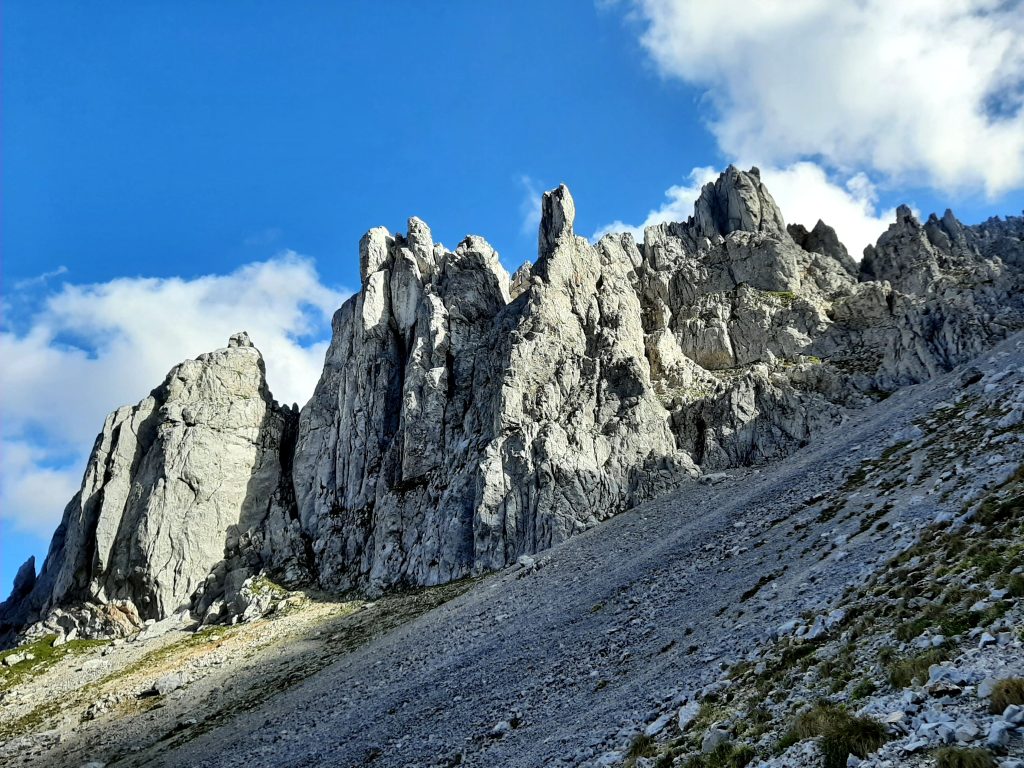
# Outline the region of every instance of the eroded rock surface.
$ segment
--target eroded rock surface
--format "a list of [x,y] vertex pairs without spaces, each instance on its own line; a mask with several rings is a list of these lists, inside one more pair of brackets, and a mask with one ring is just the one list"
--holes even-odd
[[407,237],[373,229],[363,240],[364,289],[338,311],[324,375],[300,419],[294,474],[300,519],[312,543],[320,582],[335,588],[437,583],[499,566],[558,542],[695,471],[686,455],[676,450],[666,411],[653,392],[637,298],[629,282],[628,264],[609,259],[573,232],[574,204],[565,186],[544,195],[539,260],[519,277],[518,297],[511,302],[509,278],[492,248],[480,237],[468,237],[453,253],[433,244],[425,224],[411,219]]
[[158,388],[136,405],[122,408],[109,415],[89,457],[81,490],[68,504],[38,578],[23,575],[21,597],[5,603],[1,618],[8,626],[43,620],[42,631],[127,634],[147,619],[160,619],[189,604],[192,594],[224,556],[226,539],[239,528],[254,529],[270,524],[281,473],[282,438],[287,417],[269,395],[261,355],[244,333],[232,336],[229,346],[175,366]]
[[688,221],[648,226],[641,244],[628,234],[610,234],[594,245],[574,233],[575,203],[565,185],[543,195],[537,258],[510,277],[485,239],[470,235],[452,251],[434,241],[427,223],[412,217],[405,235],[372,228],[359,243],[361,290],[337,311],[322,376],[302,414],[273,405],[258,352],[240,335],[228,348],[180,365],[145,401],[110,415],[40,575],[27,568],[0,617],[9,627],[47,617],[92,632],[120,630],[187,605],[206,622],[253,614],[246,586],[259,573],[287,584],[376,591],[399,585],[433,585],[504,565],[552,546],[635,504],[706,473],[778,460],[849,418],[851,411],[950,369],[1024,326],[1024,219],[1012,217],[965,227],[949,212],[920,223],[905,206],[858,267],[828,224],[788,225],[756,171],[731,168],[704,188]]

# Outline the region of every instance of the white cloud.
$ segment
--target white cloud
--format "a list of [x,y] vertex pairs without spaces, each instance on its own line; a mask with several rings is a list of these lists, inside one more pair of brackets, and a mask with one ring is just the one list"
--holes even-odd
[[17,528],[45,539],[52,534],[66,505],[78,490],[84,470],[84,456],[79,466],[45,466],[49,457],[44,449],[19,440],[3,440],[0,444],[0,463],[3,473],[3,481],[0,487],[0,520],[14,522]]
[[898,4],[883,0],[837,3],[826,0],[746,0],[712,3],[697,0],[635,0],[634,7],[646,26],[641,41],[664,76],[679,78],[705,89],[714,114],[710,126],[725,154],[745,164],[784,167],[798,160],[813,159],[833,170],[867,169],[891,181],[925,184],[949,190],[983,188],[992,195],[1024,184],[1024,3],[1020,0],[907,0]]
[[137,402],[160,383],[175,364],[226,344],[231,333],[246,329],[266,359],[268,382],[278,401],[304,403],[310,396],[322,369],[332,314],[347,294],[323,286],[311,261],[288,251],[270,260],[248,264],[229,274],[194,278],[120,278],[105,283],[82,285],[68,283],[46,297],[40,309],[29,318],[25,332],[0,332],[0,446],[0,520],[26,531],[52,530],[73,490],[78,487],[88,452],[106,414],[121,405]]
[[865,246],[875,243],[877,239],[895,219],[895,209],[877,212],[877,195],[874,185],[863,172],[856,174],[839,183],[832,182],[820,166],[809,162],[799,162],[783,168],[761,168],[762,180],[780,208],[787,223],[803,224],[810,230],[819,218],[835,229],[838,236],[854,258],[859,261]]
[[[800,223],[811,229],[819,218],[833,227],[854,258],[859,260],[865,246],[874,242],[895,217],[895,209],[879,213],[876,209],[877,197],[874,185],[863,173],[855,174],[841,183],[832,181],[820,166],[809,162],[798,162],[782,168],[761,167],[761,178],[781,210],[787,223]],[[595,240],[609,232],[630,231],[638,241],[642,241],[644,227],[667,221],[684,221],[693,214],[694,203],[703,185],[716,179],[720,172],[712,167],[697,167],[688,174],[688,183],[671,187],[665,192],[666,201],[658,208],[650,211],[642,223],[633,226],[618,220],[599,229],[594,236]]]
[[541,210],[542,190],[538,182],[528,175],[522,175],[519,180],[523,190],[523,195],[520,203],[521,231],[524,235],[537,235],[541,219]]
[[592,237],[595,241],[607,233],[629,231],[637,242],[642,242],[644,238],[643,233],[646,227],[665,222],[683,222],[694,213],[694,204],[704,184],[714,181],[721,172],[710,166],[693,168],[688,175],[688,183],[670,187],[665,193],[666,199],[659,208],[651,210],[643,221],[636,225],[631,225],[620,220],[615,221],[598,229]]
[[57,277],[67,274],[68,270],[66,266],[60,264],[56,269],[42,273],[33,277],[24,279],[19,281],[14,284],[14,289],[18,291],[29,289],[29,288],[44,285],[51,280]]

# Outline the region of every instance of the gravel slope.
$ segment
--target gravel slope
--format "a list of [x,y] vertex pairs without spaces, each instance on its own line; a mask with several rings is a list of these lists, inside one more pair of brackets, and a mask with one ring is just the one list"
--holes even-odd
[[[774,626],[807,610],[821,613],[828,601],[914,537],[915,531],[942,511],[959,511],[961,495],[944,500],[905,488],[888,489],[887,529],[862,531],[857,517],[834,524],[827,534],[807,525],[821,510],[811,499],[821,493],[856,493],[855,487],[838,490],[864,459],[877,458],[899,431],[963,389],[960,370],[932,382],[898,392],[777,466],[739,473],[716,485],[694,485],[637,508],[538,557],[536,569],[514,569],[487,580],[460,597],[346,655],[318,675],[225,724],[175,748],[147,750],[116,765],[193,766],[436,765],[527,766],[580,763],[625,740],[668,699],[717,678],[723,666],[749,652]],[[1024,364],[1024,342],[1018,334],[974,363],[989,374]],[[985,484],[988,463],[976,455],[962,458],[977,461],[969,483]],[[763,585],[753,599],[740,599],[761,581]]]

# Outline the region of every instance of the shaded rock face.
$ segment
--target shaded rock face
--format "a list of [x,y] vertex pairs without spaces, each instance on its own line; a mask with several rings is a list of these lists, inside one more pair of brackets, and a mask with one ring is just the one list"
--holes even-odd
[[850,256],[845,246],[840,242],[834,229],[819,219],[813,228],[809,231],[801,224],[791,224],[787,226],[787,231],[796,243],[805,251],[830,256],[842,265],[845,270],[852,276],[856,277],[858,273],[858,265]]
[[883,394],[947,370],[1024,325],[1024,219],[1011,217],[964,227],[950,212],[921,224],[905,206],[857,267],[828,225],[787,225],[756,171],[731,168],[704,188],[688,221],[649,226],[640,245],[628,234],[607,235],[594,245],[574,233],[575,203],[564,186],[543,195],[537,259],[509,277],[490,244],[472,235],[451,251],[434,241],[426,223],[412,217],[404,235],[373,228],[359,243],[362,289],[338,310],[321,380],[302,412],[276,406],[266,388],[262,360],[245,335],[233,337],[228,347],[182,364],[146,400],[109,416],[89,461],[81,491],[69,504],[40,575],[27,563],[11,599],[0,608],[0,624],[18,628],[39,618],[63,629],[117,633],[186,605],[207,622],[252,615],[251,577],[262,572],[285,584],[377,591],[398,585],[430,585],[500,566],[558,543],[614,514],[702,473],[779,459]]

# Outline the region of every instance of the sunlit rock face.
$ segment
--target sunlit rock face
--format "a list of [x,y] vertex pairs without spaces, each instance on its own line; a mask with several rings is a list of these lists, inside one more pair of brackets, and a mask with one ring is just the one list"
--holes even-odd
[[575,203],[565,185],[543,195],[537,258],[509,276],[485,239],[470,235],[452,251],[435,242],[426,223],[412,217],[405,235],[372,228],[359,243],[361,289],[336,312],[322,378],[301,413],[275,405],[266,386],[261,355],[241,333],[227,347],[180,365],[144,401],[109,416],[88,463],[81,491],[69,504],[40,575],[27,563],[0,615],[2,625],[117,634],[186,606],[206,622],[257,614],[246,584],[261,571],[284,584],[375,592],[399,585],[430,585],[499,567],[564,540],[637,503],[707,472],[779,459],[893,389],[925,380],[968,359],[1024,325],[1024,220],[1012,217],[964,227],[950,212],[921,224],[905,206],[858,266],[827,224],[787,224],[756,171],[730,168],[703,189],[688,221],[648,226],[641,244],[628,234],[610,234],[594,245],[574,233]]
[[565,186],[544,195],[539,257],[510,301],[510,280],[492,248],[481,238],[469,237],[452,252],[434,245],[423,222],[411,219],[406,237],[372,229],[362,241],[364,289],[338,311],[324,375],[300,418],[294,473],[300,520],[312,542],[320,581],[335,587],[437,583],[506,564],[521,554],[542,550],[695,472],[687,455],[676,447],[666,411],[653,391],[638,299],[630,284],[630,264],[612,259],[573,233],[574,204]]
[[193,593],[224,555],[226,542],[239,527],[252,529],[280,523],[270,520],[283,478],[280,459],[288,412],[275,405],[267,388],[263,358],[244,333],[232,336],[227,347],[177,365],[158,388],[136,405],[122,408],[108,416],[92,450],[80,490],[66,508],[40,575],[15,604],[5,604],[4,620],[14,611],[40,618],[59,606],[87,602],[102,609],[63,617],[64,630],[81,625],[82,632],[102,627],[127,631],[140,620],[163,617],[189,604]]

